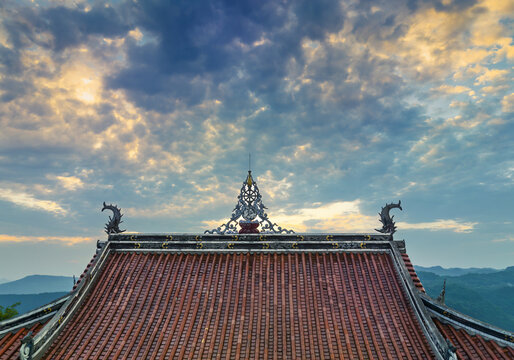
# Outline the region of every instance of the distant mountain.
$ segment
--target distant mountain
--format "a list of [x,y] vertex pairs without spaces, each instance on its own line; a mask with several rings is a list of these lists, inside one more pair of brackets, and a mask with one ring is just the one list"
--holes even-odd
[[15,307],[19,315],[49,303],[67,294],[69,292],[49,292],[51,293],[31,294],[12,294],[0,295],[0,306],[7,307],[19,302],[21,304]]
[[11,280],[4,278],[0,278],[0,284],[5,283],[11,281]]
[[460,312],[509,331],[514,331],[514,308],[513,304],[514,294],[514,265],[503,270],[487,273],[470,273],[459,276],[440,276],[431,272],[418,271],[417,273],[422,283],[428,294],[433,298],[437,298],[443,286],[444,279],[446,279],[446,305]]
[[482,274],[487,274],[496,272],[501,271],[501,269],[487,268],[444,268],[440,266],[426,267],[414,265],[416,272],[430,272],[442,276],[459,276],[471,273]]
[[34,294],[56,292],[68,292],[72,290],[73,284],[73,277],[40,275],[31,275],[18,280],[12,281],[6,283],[0,284],[0,295],[5,294]]

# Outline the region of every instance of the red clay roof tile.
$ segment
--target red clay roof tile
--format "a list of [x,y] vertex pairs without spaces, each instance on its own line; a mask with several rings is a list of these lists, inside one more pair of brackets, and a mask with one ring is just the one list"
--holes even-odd
[[0,360],[17,359],[19,358],[19,353],[21,345],[21,340],[26,336],[29,331],[33,331],[33,337],[44,325],[44,323],[37,322],[27,327],[23,327],[14,332],[5,334],[0,340]]
[[407,359],[430,358],[434,356],[401,285],[390,255],[385,253],[303,253],[281,254],[170,254],[114,253],[109,256],[98,281],[80,308],[44,355],[48,359],[153,358],[157,359],[180,358],[346,358]]
[[459,359],[503,359],[510,360],[514,359],[514,348],[508,346],[504,347],[499,346],[495,341],[485,339],[479,335],[471,335],[463,329],[458,329],[450,324],[442,322],[436,318],[433,318],[434,322],[443,336],[451,341],[453,345],[457,347],[457,354]]
[[409,257],[407,253],[402,253],[402,257],[412,279],[417,289],[425,293],[425,290],[421,282]]

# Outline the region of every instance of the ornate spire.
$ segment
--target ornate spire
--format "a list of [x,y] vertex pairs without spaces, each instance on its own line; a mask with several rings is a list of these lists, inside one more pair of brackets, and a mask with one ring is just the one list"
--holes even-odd
[[[257,184],[253,178],[250,170],[248,170],[248,174],[241,188],[237,203],[228,222],[215,229],[206,231],[204,233],[215,234],[252,233],[259,233],[258,226],[261,226],[261,233],[294,233],[294,231],[285,229],[270,221],[265,211],[266,208],[262,202],[262,198],[259,191]],[[241,230],[237,231],[238,219]]]
[[444,279],[443,287],[441,292],[436,300],[439,303],[443,305],[445,305],[445,293],[446,283],[446,279]]

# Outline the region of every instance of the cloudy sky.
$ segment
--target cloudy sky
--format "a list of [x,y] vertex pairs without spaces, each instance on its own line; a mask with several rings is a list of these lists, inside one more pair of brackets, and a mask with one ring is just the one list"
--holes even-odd
[[229,218],[248,168],[248,153],[252,152],[252,169],[271,219],[298,232],[372,232],[380,226],[377,213],[385,203],[401,199],[404,211],[394,211],[399,230],[394,237],[405,240],[413,262],[420,265],[502,268],[514,264],[514,121],[513,64],[514,2],[495,0],[273,1],[162,1],[4,0],[0,6],[0,278],[14,279],[29,274],[80,274],[95,250],[96,239],[105,239],[103,228],[109,214],[100,212],[103,200],[118,204],[123,210],[126,230],[142,232],[199,232],[217,226]]

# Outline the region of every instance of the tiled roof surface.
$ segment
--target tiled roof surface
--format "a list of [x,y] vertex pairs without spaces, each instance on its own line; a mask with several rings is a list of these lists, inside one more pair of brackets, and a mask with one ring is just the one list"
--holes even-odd
[[37,321],[36,323],[26,327],[19,328],[17,331],[5,334],[0,340],[0,360],[17,359],[19,358],[19,353],[21,345],[21,340],[26,336],[29,331],[33,331],[34,336],[45,324]]
[[403,253],[402,255],[402,259],[403,259],[411,277],[417,289],[423,292],[425,292],[425,290],[419,278],[411,261],[407,253]]
[[45,355],[45,359],[188,358],[320,358],[329,357],[388,359],[418,359],[434,357],[401,285],[390,255],[386,253],[303,253],[281,254],[232,254],[114,253],[110,255],[96,284],[77,312],[60,333]]
[[471,335],[463,329],[459,329],[449,324],[442,322],[434,317],[434,321],[437,327],[443,336],[451,341],[453,345],[457,347],[457,354],[459,359],[506,359],[510,360],[514,359],[514,348],[507,346],[503,347],[498,345],[495,341],[487,340],[483,337],[479,335]]

